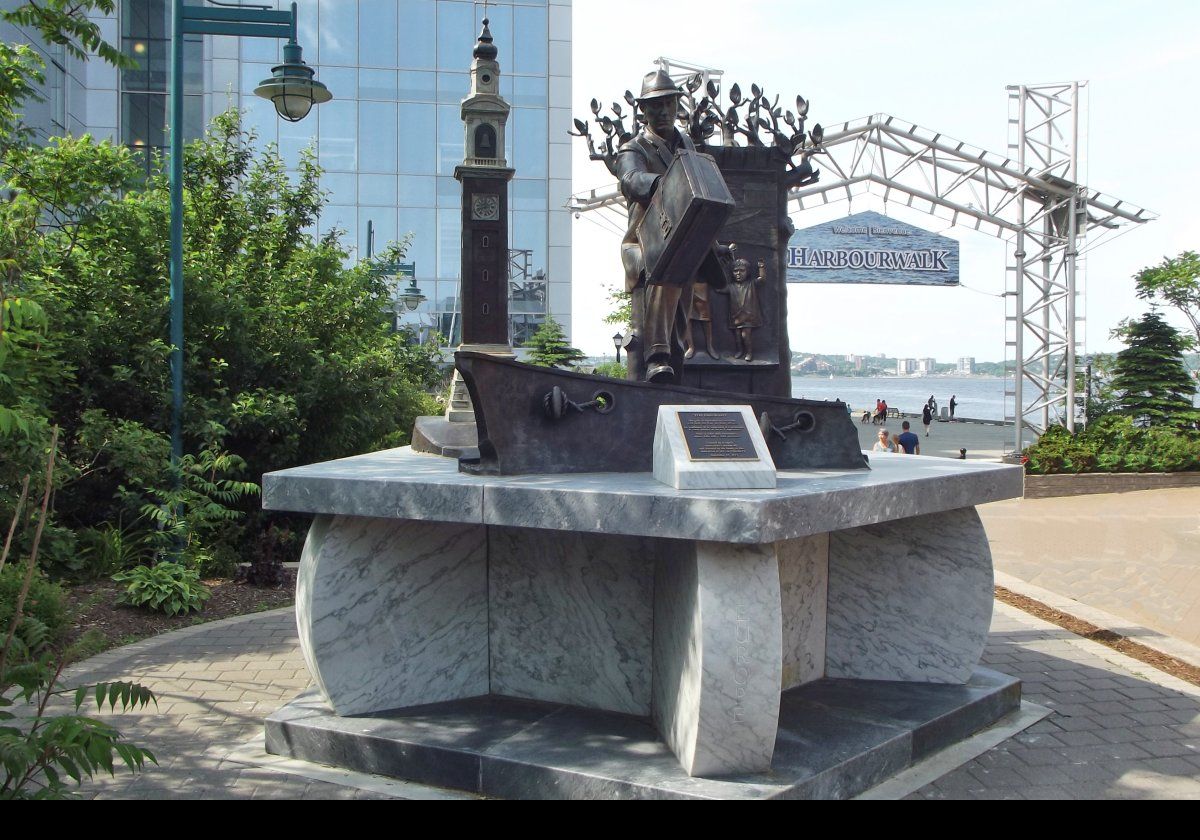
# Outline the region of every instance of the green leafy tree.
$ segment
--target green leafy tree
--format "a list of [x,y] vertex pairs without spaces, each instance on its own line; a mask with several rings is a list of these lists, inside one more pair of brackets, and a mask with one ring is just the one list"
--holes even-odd
[[1117,397],[1117,412],[1133,417],[1137,422],[1152,425],[1164,424],[1185,425],[1195,422],[1197,415],[1191,404],[1195,386],[1184,365],[1183,356],[1187,341],[1156,312],[1147,312],[1142,318],[1127,325],[1122,332],[1127,348],[1117,353],[1112,388]]
[[1177,257],[1165,259],[1158,265],[1145,268],[1134,276],[1138,298],[1164,303],[1173,307],[1182,313],[1191,325],[1193,333],[1191,346],[1200,346],[1200,255],[1193,251],[1185,251]]
[[531,337],[525,348],[530,352],[529,360],[532,364],[548,367],[570,367],[586,358],[582,352],[568,344],[563,328],[551,315]]
[[614,308],[604,319],[605,323],[627,328],[632,322],[632,297],[630,292],[608,287],[608,304]]
[[[154,701],[153,693],[133,683],[106,683],[69,689],[59,688],[59,678],[72,653],[55,648],[53,628],[41,619],[47,616],[39,558],[43,545],[53,546],[60,530],[51,522],[50,500],[55,491],[59,430],[49,423],[54,394],[70,381],[73,369],[63,359],[52,319],[47,315],[48,287],[55,275],[49,268],[74,246],[70,220],[58,214],[63,201],[85,207],[109,198],[102,185],[91,184],[73,194],[30,173],[26,183],[39,183],[41,195],[17,187],[16,180],[41,158],[26,145],[30,133],[20,124],[24,104],[38,96],[36,86],[44,80],[41,59],[29,46],[0,43],[0,178],[14,195],[0,206],[0,510],[10,522],[0,555],[0,577],[10,557],[28,551],[17,591],[0,593],[7,600],[0,608],[5,615],[0,652],[0,799],[55,799],[70,796],[70,785],[101,771],[113,773],[118,761],[137,773],[154,754],[123,740],[116,728],[81,714],[88,697],[94,697],[98,707],[133,709]],[[114,0],[38,0],[0,12],[0,19],[35,31],[45,42],[62,46],[69,55],[86,60],[92,52],[117,66],[130,66],[132,61],[102,39],[99,25],[87,17],[88,11],[114,12]],[[73,695],[73,713],[52,710],[51,702]],[[94,173],[70,172],[61,180],[78,186]],[[31,488],[43,500],[38,511],[25,510]],[[48,229],[63,234],[52,242],[44,234]],[[47,465],[43,473],[35,468],[40,459]]]
[[[185,451],[227,459],[219,481],[256,481],[263,472],[350,455],[405,441],[417,414],[438,412],[423,388],[432,377],[432,357],[391,330],[388,281],[365,262],[351,266],[337,230],[316,239],[309,233],[324,204],[316,163],[306,155],[293,182],[274,150],[259,155],[235,112],[216,118],[206,138],[188,146],[185,157]],[[37,432],[53,422],[62,426],[68,460],[56,499],[58,522],[72,530],[47,532],[62,545],[49,553],[82,562],[70,543],[71,531],[102,530],[106,522],[136,522],[147,504],[161,505],[171,484],[164,444],[169,422],[168,271],[169,191],[161,173],[140,184],[138,167],[127,149],[85,138],[64,138],[46,146],[11,149],[0,161],[17,198],[0,207],[0,247],[9,271],[0,275],[6,311],[0,369],[0,397],[10,434],[0,436],[0,511],[8,508],[24,470],[10,452],[29,462],[46,449]],[[186,523],[210,529],[200,542],[231,544],[249,553],[262,515],[249,491],[225,497],[206,491],[205,499],[247,515],[241,522],[226,518],[198,496]]]

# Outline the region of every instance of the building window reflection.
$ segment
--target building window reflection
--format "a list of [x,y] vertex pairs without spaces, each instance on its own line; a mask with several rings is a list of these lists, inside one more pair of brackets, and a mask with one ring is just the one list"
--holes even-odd
[[[169,11],[165,0],[122,0],[120,7],[122,51],[137,61],[137,66],[120,71],[120,141],[132,149],[147,174],[153,172],[156,160],[165,152],[167,140],[166,134],[167,88],[169,77]],[[203,97],[203,46],[201,36],[184,36],[184,121],[182,132],[185,143],[199,138],[204,132]]]

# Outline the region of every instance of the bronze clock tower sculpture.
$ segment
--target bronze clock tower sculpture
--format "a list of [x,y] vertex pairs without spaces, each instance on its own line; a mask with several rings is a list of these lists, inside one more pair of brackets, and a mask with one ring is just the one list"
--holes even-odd
[[[460,104],[465,131],[465,151],[463,163],[455,168],[455,177],[462,185],[461,295],[462,337],[459,349],[513,357],[509,339],[508,296],[508,183],[514,175],[505,158],[505,132],[510,106],[499,93],[499,68],[497,53],[486,17],[473,54],[470,94]],[[456,372],[447,415],[450,420],[474,421],[468,396]]]
[[499,94],[499,66],[488,20],[484,18],[483,29],[473,52],[470,95],[462,101],[461,115],[465,128],[465,153],[463,163],[456,167],[454,175],[462,185],[462,342],[464,349],[511,354],[508,335],[508,183],[515,173],[505,159],[505,132],[510,106]]

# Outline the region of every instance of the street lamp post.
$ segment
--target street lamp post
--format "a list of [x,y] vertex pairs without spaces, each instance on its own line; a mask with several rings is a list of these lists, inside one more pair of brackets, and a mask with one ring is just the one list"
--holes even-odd
[[170,249],[170,327],[172,388],[171,463],[177,467],[182,456],[182,422],[184,395],[183,370],[183,306],[184,284],[183,261],[183,37],[190,34],[203,34],[286,39],[283,63],[273,68],[272,76],[255,89],[256,95],[272,101],[279,115],[287,121],[298,121],[308,114],[313,105],[328,101],[333,97],[324,85],[315,80],[313,70],[304,63],[301,49],[296,40],[298,7],[293,2],[289,11],[279,11],[267,7],[221,6],[217,8],[202,6],[184,6],[184,0],[172,0],[169,133]]
[[398,300],[408,312],[416,311],[419,305],[427,299],[420,289],[416,284],[415,277],[410,279],[409,285],[398,295]]
[[616,354],[616,363],[620,364],[620,352],[624,339],[623,334],[619,332],[614,334],[612,338]]

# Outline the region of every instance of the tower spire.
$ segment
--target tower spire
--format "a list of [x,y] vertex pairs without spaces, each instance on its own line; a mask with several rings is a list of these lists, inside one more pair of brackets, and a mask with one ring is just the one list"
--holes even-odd
[[498,49],[494,44],[492,35],[489,26],[490,20],[485,16],[482,21],[482,30],[478,38],[477,43],[473,51],[473,57],[476,59],[481,59],[489,61],[495,61],[498,54]]

